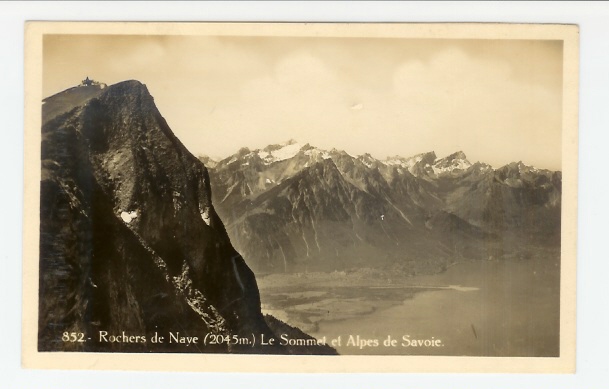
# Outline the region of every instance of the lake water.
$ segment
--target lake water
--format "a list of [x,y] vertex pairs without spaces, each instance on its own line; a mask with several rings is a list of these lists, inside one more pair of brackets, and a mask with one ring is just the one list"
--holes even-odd
[[[326,339],[328,343],[340,337],[340,344],[336,343],[335,348],[342,354],[388,354],[496,356],[557,356],[559,352],[559,288],[560,276],[559,259],[546,257],[523,261],[486,261],[468,262],[453,266],[441,274],[411,277],[399,285],[367,280],[366,285],[330,289],[310,283],[298,286],[296,282],[290,291],[308,297],[297,308],[277,310],[277,304],[266,305],[267,311],[276,314],[294,325],[300,325],[297,313],[309,314],[308,318],[316,318],[313,326],[305,330],[313,336]],[[275,297],[273,289],[265,289],[263,280],[261,288],[263,303]],[[327,316],[319,315],[320,309],[327,310]],[[332,315],[334,309],[342,315]]]
[[[419,292],[399,305],[376,311],[368,315],[340,321],[320,322],[318,329],[312,336],[333,338],[342,337],[341,347],[337,347],[340,354],[406,354],[429,355],[510,356],[557,356],[559,349],[559,270],[558,263],[494,261],[490,262],[474,262],[457,265],[438,275],[415,277],[417,283],[422,286],[439,286],[443,288]],[[379,346],[360,349],[361,345],[346,345],[345,341],[350,335],[364,339],[379,339]],[[421,347],[412,347],[413,340],[437,340],[441,340],[441,346]],[[398,340],[397,346],[383,347],[383,341],[389,336]],[[457,288],[444,288],[456,284]]]

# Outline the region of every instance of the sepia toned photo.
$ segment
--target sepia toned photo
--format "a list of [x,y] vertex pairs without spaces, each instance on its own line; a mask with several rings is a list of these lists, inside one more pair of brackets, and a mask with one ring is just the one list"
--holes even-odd
[[26,205],[24,221],[24,365],[33,367],[158,369],[225,371],[224,360],[242,361],[237,371],[473,371],[568,372],[574,369],[578,36],[575,26],[525,25],[54,23],[33,23],[27,24],[26,71]]

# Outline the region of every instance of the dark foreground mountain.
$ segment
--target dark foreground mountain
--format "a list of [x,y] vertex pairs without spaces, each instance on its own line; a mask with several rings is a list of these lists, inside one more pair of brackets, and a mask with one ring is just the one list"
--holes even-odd
[[[334,353],[328,346],[289,348],[279,346],[262,348],[251,343],[252,336],[278,337],[267,323],[286,331],[288,336],[309,337],[261,315],[259,293],[254,276],[242,257],[233,247],[212,203],[209,177],[205,166],[187,151],[174,135],[156,107],[146,87],[137,81],[127,81],[105,88],[95,85],[73,88],[45,100],[43,107],[40,231],[39,349],[43,351],[64,350],[89,351],[243,352],[288,353]],[[169,332],[184,337],[199,337],[199,343],[188,346],[168,342]],[[86,337],[83,342],[70,340],[71,333],[83,333]],[[200,343],[207,334],[218,335],[215,342]],[[151,343],[154,334],[165,336],[165,343]],[[107,341],[100,337],[104,332],[108,337],[117,336],[123,341]]]
[[255,270],[261,273],[308,270],[341,270],[352,267],[371,267],[406,268],[410,274],[438,272],[459,261],[476,259],[529,258],[539,248],[560,246],[561,173],[529,167],[521,163],[513,163],[495,170],[487,164],[469,162],[463,152],[457,152],[439,160],[433,151],[408,158],[394,157],[379,161],[368,154],[355,157],[336,149],[328,151],[290,141],[280,145],[271,145],[259,150],[240,149],[236,154],[214,164],[210,172],[215,203],[233,242]]

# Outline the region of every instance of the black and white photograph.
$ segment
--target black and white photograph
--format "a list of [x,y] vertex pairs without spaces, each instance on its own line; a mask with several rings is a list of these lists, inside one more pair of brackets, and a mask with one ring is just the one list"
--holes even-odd
[[[202,354],[209,360],[229,354],[280,361],[278,371],[296,369],[285,355],[307,356],[313,370],[331,371],[344,361],[369,371],[403,371],[403,358],[454,372],[456,364],[487,371],[567,372],[574,368],[575,259],[577,174],[577,26],[539,25],[236,24],[34,23],[28,24],[29,91],[26,166],[35,211],[24,233],[31,240],[26,287],[34,296],[23,303],[31,321],[23,339],[34,361],[100,355],[133,361],[148,354],[160,360],[169,354]],[[494,366],[483,363],[497,356]]]

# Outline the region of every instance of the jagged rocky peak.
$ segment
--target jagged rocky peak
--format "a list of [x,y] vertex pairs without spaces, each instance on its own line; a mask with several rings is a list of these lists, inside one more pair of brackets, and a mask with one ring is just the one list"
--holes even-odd
[[397,155],[393,157],[388,157],[384,162],[388,165],[402,165],[405,167],[413,166],[416,164],[428,164],[430,165],[434,163],[436,159],[436,155],[434,151],[430,151],[432,152],[428,152],[417,154],[411,157],[404,157]]
[[420,159],[420,162],[426,164],[432,164],[436,161],[437,157],[435,152],[433,151],[432,151],[420,154],[412,158]]
[[495,175],[500,179],[504,180],[509,179],[519,179],[526,175],[530,172],[537,172],[540,170],[530,166],[525,165],[521,160],[517,162],[511,162],[499,168],[495,171]]
[[300,150],[298,154],[303,155],[308,158],[312,159],[314,161],[322,159],[326,159],[331,158],[331,154],[326,151],[313,146],[308,143],[307,142]]
[[311,145],[309,144],[311,143],[307,143],[301,147],[300,151],[302,151],[315,150],[316,148]]
[[371,154],[367,153],[364,154],[357,157],[358,160],[368,167],[371,168],[378,164],[379,161],[372,156]]
[[293,139],[289,139],[288,141],[278,144],[273,144],[269,145],[262,149],[262,151],[270,152],[282,149],[283,148],[289,146],[297,145],[298,143],[297,141]]
[[444,160],[451,161],[457,159],[463,160],[467,160],[467,158],[464,152],[462,151],[458,151],[444,158]]
[[437,160],[433,165],[433,170],[435,174],[452,173],[456,171],[462,171],[466,170],[473,165],[467,160],[466,155],[462,151],[458,151],[444,158]]
[[344,150],[340,150],[336,148],[332,148],[331,150],[327,152],[327,153],[333,157],[340,157],[344,158],[345,157],[349,158],[353,158],[353,156],[345,151]]
[[521,160],[517,162],[512,162],[497,169],[496,172],[500,175],[506,177],[519,177],[522,175],[532,172],[545,172],[532,166],[525,165]]
[[494,170],[489,165],[487,170],[493,170],[493,176],[497,180],[511,187],[521,187],[525,186],[542,188],[547,189],[552,186],[560,192],[562,185],[562,173],[560,170],[556,171],[538,168],[532,165],[528,165],[521,161],[516,162],[512,162]]
[[385,163],[385,164],[390,166],[393,165],[401,165],[407,161],[407,158],[397,155],[393,156],[389,156],[382,162]]
[[419,157],[421,158],[421,162],[430,164],[430,165],[435,162],[436,158],[438,158],[435,151],[428,151],[428,152],[420,154],[419,154],[414,158]]
[[411,157],[405,158],[400,156],[388,157],[383,163],[388,166],[397,167],[401,168],[406,169],[412,174],[417,175],[422,175],[426,173],[431,165],[433,165],[436,160],[436,155],[434,151],[431,151],[415,155]]
[[454,153],[453,153],[448,156],[438,160],[435,165],[443,164],[456,163],[454,162],[458,163],[461,161],[466,161],[469,163],[467,160],[467,157],[463,151],[458,151]]
[[490,165],[486,163],[482,162],[476,162],[471,165],[471,168],[473,171],[482,173],[494,171],[493,167]]
[[370,161],[377,160],[369,153],[365,153],[359,156],[359,158],[363,160],[367,160]]

